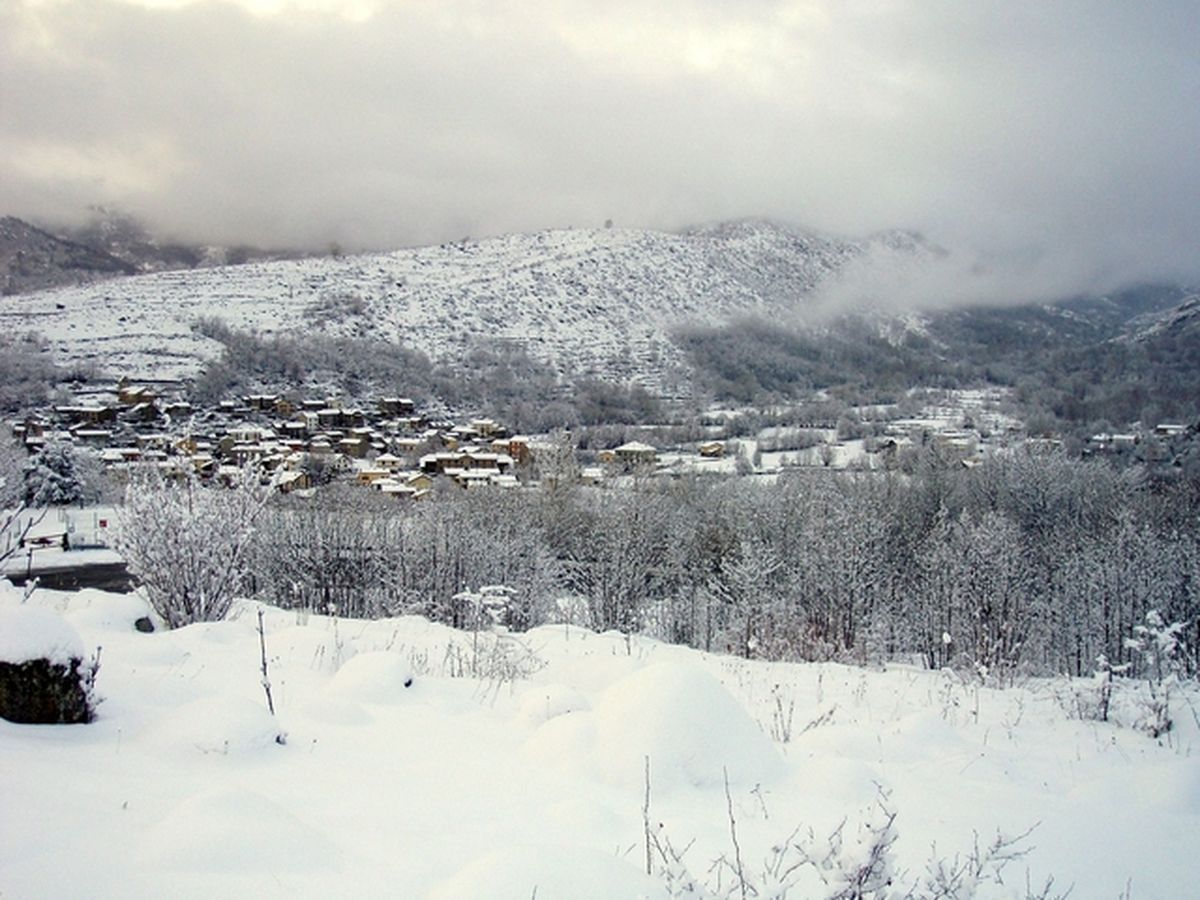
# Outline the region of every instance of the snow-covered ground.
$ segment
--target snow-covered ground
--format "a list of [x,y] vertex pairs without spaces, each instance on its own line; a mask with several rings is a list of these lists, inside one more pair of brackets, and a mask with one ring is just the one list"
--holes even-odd
[[[255,605],[241,603],[228,621],[143,635],[131,623],[147,611],[137,595],[38,592],[28,602],[62,614],[88,650],[102,645],[97,722],[76,726],[24,726],[0,721],[0,895],[7,897],[268,897],[605,898],[666,896],[662,880],[645,876],[645,758],[650,757],[650,828],[679,849],[692,873],[703,878],[716,857],[734,860],[729,810],[731,804],[744,872],[756,877],[772,847],[811,825],[818,843],[844,819],[848,846],[883,789],[896,816],[895,863],[915,881],[933,851],[948,859],[994,837],[1033,829],[1028,855],[1005,870],[1010,889],[993,886],[979,896],[1022,896],[1027,868],[1035,885],[1051,875],[1076,898],[1117,897],[1129,883],[1133,898],[1191,897],[1200,845],[1200,727],[1185,705],[1170,739],[1157,742],[1127,726],[1072,719],[1067,683],[1036,682],[1004,691],[977,689],[951,675],[901,667],[878,671],[833,665],[752,663],[654,642],[559,625],[494,642],[413,618],[355,622],[264,608],[270,679],[278,718],[266,712]],[[815,871],[807,870],[790,897],[824,896]],[[0,609],[16,607],[21,595],[9,589],[0,596]]]

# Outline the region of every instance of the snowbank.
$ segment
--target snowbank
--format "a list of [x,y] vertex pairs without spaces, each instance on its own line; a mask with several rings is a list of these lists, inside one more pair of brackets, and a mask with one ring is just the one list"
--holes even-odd
[[[729,814],[732,807],[744,862],[757,877],[768,854],[794,831],[823,841],[844,818],[848,853],[863,815],[883,789],[896,812],[895,865],[912,879],[923,871],[933,846],[945,860],[971,851],[973,831],[984,845],[1000,830],[1016,835],[1042,822],[1026,844],[1029,852],[1007,874],[1013,886],[1055,875],[1055,888],[1079,897],[1118,896],[1131,879],[1133,897],[1191,897],[1200,848],[1200,731],[1181,695],[1176,728],[1157,742],[1123,723],[1073,720],[1058,695],[1080,685],[1038,682],[1004,691],[985,691],[932,671],[757,663],[572,628],[544,628],[520,637],[544,665],[529,681],[466,678],[437,665],[460,633],[413,618],[358,622],[265,609],[266,645],[278,719],[266,711],[255,605],[237,604],[233,620],[143,635],[128,629],[135,608],[126,598],[38,591],[23,608],[18,594],[0,598],[0,608],[43,623],[0,633],[35,651],[105,646],[98,686],[108,699],[88,728],[36,729],[0,721],[0,890],[15,897],[72,895],[131,898],[172,896],[521,898],[662,897],[662,881],[644,876],[644,760],[651,757],[651,826],[683,849],[692,873],[702,877],[716,858],[731,856]],[[795,709],[786,741],[776,718],[780,702]],[[274,743],[285,726],[289,743]]]
[[782,759],[766,735],[719,681],[702,669],[689,663],[655,663],[626,676],[604,691],[592,712],[575,712],[551,719],[534,733],[528,746],[535,758],[562,766],[586,765],[610,783],[631,789],[644,784],[646,757],[650,759],[651,777],[655,791],[683,787],[712,787],[722,785],[727,772],[730,782],[752,786],[778,778],[784,771]]

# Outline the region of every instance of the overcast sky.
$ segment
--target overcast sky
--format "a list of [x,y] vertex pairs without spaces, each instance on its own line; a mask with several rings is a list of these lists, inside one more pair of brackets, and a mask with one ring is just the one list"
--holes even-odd
[[265,244],[381,248],[548,227],[616,225],[669,228],[733,217],[765,216],[848,236],[888,228],[917,229],[945,246],[981,253],[992,270],[1035,272],[1059,290],[1155,276],[1200,279],[1200,5],[1194,0],[796,0],[468,0],[0,0],[0,212],[47,219],[69,216],[96,202],[120,206],[180,238]]

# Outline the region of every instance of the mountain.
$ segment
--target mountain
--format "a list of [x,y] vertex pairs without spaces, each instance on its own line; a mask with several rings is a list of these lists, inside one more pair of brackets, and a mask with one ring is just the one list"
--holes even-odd
[[201,245],[163,239],[151,234],[139,220],[128,214],[101,206],[93,206],[89,220],[82,225],[48,229],[67,239],[104,252],[132,265],[138,273],[144,273],[223,265],[239,265],[247,262],[297,258],[306,254],[289,251],[272,251],[246,245],[225,246]]
[[242,264],[246,262],[298,258],[305,254],[288,251],[271,251],[248,246],[204,246],[162,240],[152,235],[133,217],[96,206],[89,221],[79,226],[35,225],[15,217],[0,218],[0,292],[7,295],[27,293],[53,287],[77,285],[120,276],[211,266]]
[[137,271],[135,266],[105,251],[74,241],[59,237],[14,217],[0,218],[0,294],[11,295],[63,284],[75,284],[118,275],[129,275]]
[[1129,324],[1133,327],[1127,329],[1126,339],[1145,346],[1158,347],[1170,344],[1187,343],[1200,348],[1200,294],[1192,294],[1188,295],[1177,305],[1163,313],[1138,317]]
[[198,319],[218,316],[231,327],[264,335],[318,335],[377,338],[421,351],[436,361],[453,364],[481,346],[512,348],[559,372],[637,382],[662,393],[686,389],[689,365],[674,333],[684,323],[716,326],[740,316],[788,316],[853,258],[898,252],[887,240],[849,241],[807,233],[770,222],[747,221],[703,227],[680,233],[616,229],[547,231],[370,255],[286,261],[168,272],[43,292],[0,306],[2,318],[42,331],[62,358],[91,362],[116,373],[193,375],[221,346],[193,331]]
[[[598,381],[639,386],[660,397],[703,396],[734,402],[788,400],[842,387],[847,397],[898,396],[912,386],[1019,385],[1047,414],[1078,421],[1134,419],[1158,403],[1164,412],[1190,414],[1200,313],[1186,290],[1175,286],[1142,286],[1104,296],[1069,298],[1060,303],[896,312],[882,303],[850,309],[830,303],[863,271],[886,299],[889,274],[938,263],[945,253],[909,232],[890,232],[855,241],[819,235],[769,221],[745,220],[703,226],[676,233],[621,229],[544,231],[377,254],[264,262],[159,272],[43,291],[0,301],[0,322],[11,331],[39,331],[60,360],[135,378],[194,377],[222,357],[221,377],[206,379],[208,393],[249,387],[286,388],[302,378],[352,391],[385,381],[392,390],[418,389],[451,402],[479,401],[489,387],[541,403]],[[127,253],[137,235],[111,228],[90,238]]]

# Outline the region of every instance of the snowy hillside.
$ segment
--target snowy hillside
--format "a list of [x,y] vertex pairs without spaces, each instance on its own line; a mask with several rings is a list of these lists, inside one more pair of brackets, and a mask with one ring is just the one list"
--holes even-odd
[[198,317],[218,316],[233,327],[268,334],[322,330],[335,334],[376,336],[421,350],[438,360],[452,362],[475,341],[492,339],[519,344],[537,359],[570,370],[660,385],[683,360],[668,336],[677,323],[716,324],[743,313],[777,315],[802,303],[804,296],[855,258],[917,253],[921,244],[907,234],[884,235],[859,243],[819,237],[757,220],[671,233],[617,229],[550,231],[381,254],[268,263],[154,274],[0,300],[0,321],[7,330],[36,330],[49,338],[60,361],[90,361],[107,371],[145,377],[195,374],[203,360],[219,352],[219,344],[194,334],[191,325]]
[[[686,869],[701,882],[722,878],[723,896],[741,896],[731,878],[739,861],[747,880],[766,888],[773,847],[786,847],[787,862],[834,849],[829,837],[844,819],[842,847],[824,862],[862,863],[864,823],[895,841],[882,852],[895,886],[921,896],[931,856],[952,865],[1002,831],[1030,852],[1007,866],[1003,880],[952,896],[1024,897],[1054,875],[1054,896],[1164,898],[1191,896],[1200,841],[1200,740],[1194,715],[1181,706],[1177,729],[1159,743],[1118,722],[1079,721],[1069,715],[1085,685],[1037,681],[1005,691],[976,688],[953,675],[899,667],[879,671],[824,664],[751,663],[632,637],[555,625],[496,642],[414,618],[373,621],[338,620],[265,608],[265,634],[277,720],[265,710],[255,607],[241,604],[228,621],[142,635],[132,623],[148,609],[134,596],[39,592],[29,602],[61,613],[85,648],[103,647],[97,688],[104,699],[94,724],[30,727],[0,721],[0,893],[7,897],[269,897],[604,898],[667,897],[666,879]],[[834,897],[842,875],[833,863],[800,865],[784,878],[794,898]],[[652,848],[653,877],[645,875],[647,821],[653,844],[682,851],[683,864],[664,868],[658,848]],[[21,598],[10,590],[0,597],[0,611],[11,615]],[[645,758],[652,772],[647,804]]]

